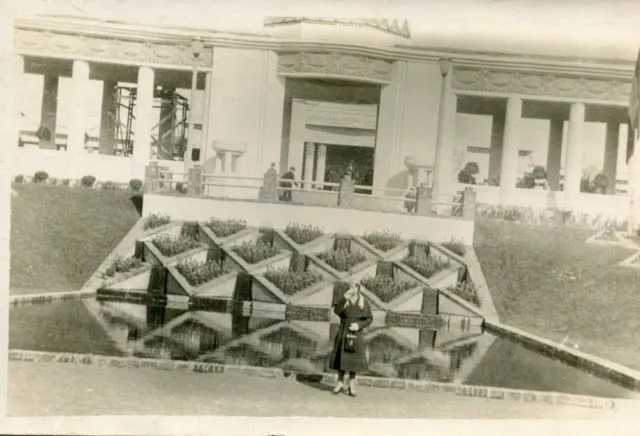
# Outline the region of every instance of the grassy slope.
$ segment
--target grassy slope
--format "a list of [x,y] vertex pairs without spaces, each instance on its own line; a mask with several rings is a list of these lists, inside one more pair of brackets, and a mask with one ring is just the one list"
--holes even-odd
[[578,229],[537,227],[520,224],[477,221],[474,245],[501,321],[561,342],[567,335],[572,343],[577,343],[582,350],[625,365],[640,370],[640,271],[621,267],[616,264],[633,252],[628,249],[587,244],[584,240],[594,232]]
[[49,186],[13,184],[18,196],[12,196],[11,239],[11,264],[10,285],[12,294],[40,292],[59,292],[79,289],[132,227],[140,216],[131,198],[132,193]]

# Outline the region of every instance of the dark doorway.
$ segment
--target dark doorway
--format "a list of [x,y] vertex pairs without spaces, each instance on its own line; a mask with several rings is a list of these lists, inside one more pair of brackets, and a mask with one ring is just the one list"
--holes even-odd
[[[373,182],[374,156],[374,148],[354,146],[336,145],[327,145],[327,152],[325,176],[325,181],[330,182],[339,183],[344,174],[351,169],[352,177],[356,185],[360,185],[371,186]],[[359,193],[369,193],[369,190],[355,190]]]

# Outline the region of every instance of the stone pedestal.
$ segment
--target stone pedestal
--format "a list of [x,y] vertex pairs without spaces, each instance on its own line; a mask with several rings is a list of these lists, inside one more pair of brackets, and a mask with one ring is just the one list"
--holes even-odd
[[188,196],[193,197],[201,196],[203,193],[203,176],[202,167],[199,165],[195,165],[189,169],[188,176]]
[[260,191],[259,198],[263,201],[271,202],[278,201],[278,195],[277,182],[278,176],[277,172],[275,168],[275,163],[272,163],[271,168],[264,174],[263,179],[263,185]]
[[340,183],[338,195],[338,206],[341,208],[353,208],[353,203],[355,190],[354,189],[354,181],[352,180],[350,175],[345,175]]
[[153,193],[159,191],[160,170],[158,162],[154,161],[149,163],[145,168],[144,193]]
[[416,214],[424,216],[431,214],[431,203],[432,189],[424,184],[417,187],[416,204]]
[[475,220],[476,203],[477,204],[476,196],[476,192],[471,188],[467,187],[463,193],[462,210],[462,217],[467,220]]

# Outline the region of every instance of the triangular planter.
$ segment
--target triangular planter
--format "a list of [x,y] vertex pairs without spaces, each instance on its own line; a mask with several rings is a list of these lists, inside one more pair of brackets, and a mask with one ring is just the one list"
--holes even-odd
[[227,246],[223,249],[225,253],[225,260],[229,265],[229,267],[236,270],[254,274],[261,274],[265,272],[268,267],[279,268],[289,268],[290,266],[293,253],[285,250],[272,257],[257,263],[253,264],[248,263],[239,255],[234,251],[232,246]]
[[199,240],[210,246],[221,248],[230,244],[238,240],[243,241],[247,239],[252,239],[255,233],[259,233],[257,229],[253,228],[246,228],[236,233],[223,238],[218,237],[205,223],[198,222],[198,228]]
[[155,246],[151,240],[145,240],[143,248],[143,261],[155,265],[161,265],[167,267],[186,259],[191,259],[199,261],[206,261],[208,248],[205,244],[199,244],[199,246],[185,252],[169,257],[162,254],[159,249]]
[[[372,251],[367,247],[361,244],[354,237],[343,237],[335,235],[331,235],[323,244],[319,244],[313,247],[307,254],[310,259],[324,270],[328,272],[337,279],[344,280],[351,279],[357,281],[368,273],[368,269],[375,266],[380,258],[377,254]],[[322,260],[318,255],[323,252],[331,249],[335,249],[337,239],[341,239],[349,243],[350,251],[354,248],[364,254],[368,258],[364,261],[351,267],[348,271],[339,271],[334,268]]]
[[198,286],[192,286],[184,276],[180,273],[175,265],[168,267],[167,283],[166,287],[167,295],[185,295],[191,298],[213,298],[232,299],[234,295],[238,273],[234,271],[229,272],[208,282]]
[[133,269],[125,273],[117,273],[112,277],[105,279],[99,288],[115,290],[120,290],[124,292],[131,291],[146,291],[149,279],[151,266],[150,264],[143,264],[141,267]]
[[156,235],[163,233],[177,236],[181,235],[182,223],[178,222],[170,222],[170,223],[160,226],[156,228],[144,230],[141,236],[136,240],[141,241],[149,239]]
[[357,236],[353,236],[352,239],[360,246],[364,248],[370,252],[375,254],[379,259],[386,260],[393,260],[400,259],[404,257],[409,254],[410,241],[403,241],[397,246],[387,251],[383,251],[375,247],[366,241],[363,237]]
[[280,301],[282,304],[289,305],[303,306],[322,307],[330,307],[333,299],[333,283],[329,282],[323,280],[305,289],[300,290],[296,294],[290,295],[286,294],[274,284],[269,281],[263,274],[253,276],[257,288],[260,288],[261,292],[269,294]]
[[637,251],[637,252],[633,254],[619,263],[619,266],[640,269],[640,251]]
[[325,247],[329,244],[333,245],[335,235],[329,234],[322,235],[315,239],[304,244],[298,244],[282,230],[274,229],[274,244],[276,244],[282,248],[295,252],[299,254],[304,254],[312,250],[319,245]]

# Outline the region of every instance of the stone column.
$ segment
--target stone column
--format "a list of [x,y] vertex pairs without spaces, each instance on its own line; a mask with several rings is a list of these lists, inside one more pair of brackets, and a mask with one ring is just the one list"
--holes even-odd
[[155,86],[154,79],[154,70],[149,67],[139,67],[138,71],[137,96],[135,110],[135,122],[133,156],[134,174],[138,174],[138,168],[144,168],[151,158],[151,137],[152,129],[156,121],[153,105],[154,90]]
[[233,172],[232,163],[233,155],[232,153],[228,151],[224,153],[224,172],[228,173],[232,173]]
[[550,124],[548,146],[548,153],[546,170],[547,174],[547,181],[551,191],[560,191],[560,179],[562,150],[562,146],[564,125],[564,119],[558,118],[550,119]]
[[629,211],[629,232],[635,232],[640,230],[640,141],[632,126],[628,126],[628,136],[627,147],[633,147],[632,150],[627,149],[627,154],[630,158],[628,162],[628,186],[630,202]]
[[[316,164],[315,181],[321,182],[325,182],[325,174],[326,162],[327,146],[324,144],[317,144]],[[317,189],[323,189],[323,185],[319,185]]]
[[516,188],[518,169],[519,151],[520,129],[522,109],[522,99],[518,97],[510,97],[507,101],[506,107],[505,124],[503,138],[500,178],[500,204],[508,204],[511,197]]
[[607,187],[606,193],[611,195],[615,194],[617,170],[618,151],[619,139],[619,123],[614,121],[609,121],[607,124],[605,144],[605,153],[604,158],[603,173],[607,178],[609,183]]
[[505,121],[505,112],[501,112],[493,115],[489,159],[489,164],[488,175],[487,175],[489,182],[500,179],[501,163],[503,140]]
[[55,139],[56,135],[57,111],[59,77],[52,75],[45,75],[44,80],[40,127],[46,128],[50,135],[48,139],[44,138],[39,140],[39,147],[45,149],[56,149]]
[[[313,169],[315,157],[315,143],[305,143],[304,166],[303,180],[306,182],[311,182],[313,179]],[[304,186],[305,189],[311,189],[311,183],[305,183]]]
[[[6,65],[10,68],[9,72],[10,76],[8,80],[12,85],[5,95],[8,101],[19,101],[17,98],[20,94],[24,72],[24,57],[21,55],[13,55],[10,60]],[[12,117],[8,117],[5,121],[7,123],[8,131],[6,136],[8,142],[17,145],[21,144],[21,131],[24,126],[22,118],[20,105],[16,105],[10,113]],[[0,119],[0,131],[2,128],[2,122]]]
[[208,71],[205,76],[204,105],[204,111],[202,119],[201,141],[200,146],[201,152],[200,161],[203,167],[203,171],[206,171],[206,167],[208,152],[208,148],[210,147],[209,138],[209,121],[211,102],[211,87],[212,73]]
[[69,119],[67,146],[67,151],[73,153],[80,154],[85,152],[86,116],[86,100],[88,92],[90,66],[87,61],[79,60],[73,61],[72,79],[73,85],[71,100],[70,104],[71,108],[71,113]]
[[439,116],[435,149],[433,187],[433,195],[436,202],[447,200],[442,195],[452,194],[452,182],[453,160],[455,144],[455,120],[457,109],[457,98],[451,91],[452,71],[451,64],[447,68],[441,66],[442,79],[439,109]]
[[115,135],[116,131],[117,99],[117,81],[103,81],[103,88],[101,112],[101,123],[99,143],[99,153],[102,154],[112,155],[114,152],[116,141]]
[[570,108],[569,125],[567,143],[567,150],[565,159],[564,174],[564,182],[565,202],[570,208],[574,203],[574,199],[580,192],[580,185],[582,174],[583,142],[583,128],[585,116],[585,105],[582,103],[573,103]]

